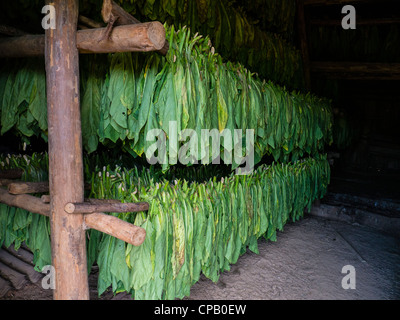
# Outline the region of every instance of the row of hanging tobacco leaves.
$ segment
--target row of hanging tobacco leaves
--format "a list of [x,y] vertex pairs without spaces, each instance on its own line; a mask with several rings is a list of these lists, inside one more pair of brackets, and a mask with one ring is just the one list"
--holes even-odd
[[234,0],[234,6],[242,8],[248,16],[249,20],[262,30],[268,31],[276,33],[293,43],[295,35],[296,9],[296,0],[254,0],[250,1],[244,0]]
[[[221,56],[217,54],[208,37],[193,34],[185,27],[177,31],[172,26],[167,32],[170,48],[167,57],[162,57],[156,53],[139,54],[123,53],[81,57],[81,106],[83,146],[90,153],[98,149],[99,142],[108,146],[120,144],[124,150],[135,156],[141,156],[154,141],[146,141],[147,133],[153,129],[160,129],[169,137],[169,123],[176,120],[178,132],[185,129],[193,129],[200,140],[202,129],[230,130],[233,136],[234,129],[253,129],[255,134],[255,156],[256,162],[266,155],[272,155],[275,161],[284,162],[290,160],[294,161],[308,155],[313,156],[324,151],[324,146],[332,143],[332,120],[331,101],[309,94],[288,91],[283,87],[264,81],[238,63],[223,62]],[[28,59],[23,65],[6,64],[0,73],[0,91],[1,135],[11,129],[26,139],[33,135],[47,136],[47,115],[44,67]]]
[[[91,156],[85,159],[85,179],[91,182],[92,188],[88,196],[92,198],[118,199],[124,202],[148,201],[150,205],[149,212],[116,214],[119,218],[144,228],[147,232],[145,242],[138,248],[95,230],[87,231],[88,272],[95,263],[99,266],[98,289],[99,296],[111,286],[114,293],[127,291],[136,299],[174,299],[189,296],[191,286],[198,281],[201,273],[216,283],[222,272],[229,269],[247,249],[258,253],[257,242],[261,237],[275,242],[277,231],[282,231],[286,223],[298,220],[314,200],[324,196],[330,179],[330,169],[326,156],[304,159],[291,164],[260,165],[250,176],[231,175],[223,177],[219,176],[202,182],[189,182],[185,179],[173,180],[171,175],[165,175],[153,167],[143,170],[123,168],[117,164],[119,159],[108,159]],[[34,252],[35,268],[40,271],[44,265],[51,264],[49,219],[43,216],[0,204],[0,245],[9,246],[14,243],[17,249],[23,242]],[[23,178],[30,181],[47,180],[48,164],[48,154],[34,154],[30,156],[10,155],[0,157],[0,169],[24,168]],[[189,177],[194,168],[188,168],[186,173]],[[107,167],[102,167],[103,161],[107,161]]]
[[[302,61],[300,52],[291,42],[295,17],[295,0],[270,0],[252,1],[243,5],[241,1],[213,0],[116,0],[122,7],[141,21],[155,20],[172,25],[177,29],[186,25],[194,32],[209,36],[216,50],[224,59],[241,63],[251,70],[256,70],[262,77],[292,88],[303,88],[303,80]],[[101,9],[102,0],[86,0],[81,2],[81,11],[89,16],[96,17],[95,12]],[[256,18],[249,17],[249,13],[258,11],[257,17],[263,12],[261,22]]]

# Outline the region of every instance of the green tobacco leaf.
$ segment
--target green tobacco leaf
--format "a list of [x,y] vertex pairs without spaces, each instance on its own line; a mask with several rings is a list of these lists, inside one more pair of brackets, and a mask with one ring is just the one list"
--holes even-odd
[[113,122],[115,122],[114,128],[118,130],[120,127],[124,132],[127,127],[128,110],[132,109],[134,105],[136,97],[135,92],[135,76],[132,62],[131,55],[126,53],[117,53],[112,55],[110,70],[110,81],[108,91],[108,97],[111,102],[109,113]]
[[172,262],[173,277],[176,278],[182,266],[185,261],[185,241],[186,243],[185,234],[185,227],[182,212],[177,208],[173,215],[173,250],[172,259],[171,264]]
[[44,131],[46,131],[48,127],[47,120],[47,112],[46,89],[46,78],[44,70],[39,70],[39,68],[35,70],[34,76],[32,81],[33,83],[32,92],[29,103],[29,110],[33,116],[37,121],[40,128]]
[[98,295],[100,296],[112,283],[111,272],[110,267],[112,262],[113,256],[114,243],[116,239],[113,237],[108,235],[104,235],[100,243],[99,248],[99,254],[97,259],[97,263],[99,267],[98,286]]
[[135,221],[135,225],[142,227],[146,230],[146,236],[145,240],[142,245],[138,246],[128,245],[126,256],[128,265],[131,267],[131,273],[130,286],[135,290],[139,289],[149,281],[150,281],[154,271],[152,267],[151,255],[152,247],[152,240],[154,228],[150,220],[146,220],[146,221],[142,223],[143,220],[139,214]]
[[91,70],[90,70],[85,90],[82,100],[81,104],[82,140],[84,147],[88,153],[94,152],[98,146],[98,131],[100,123],[101,88],[102,78],[98,71],[96,69],[96,59],[91,64]]
[[110,272],[112,276],[113,282],[113,288],[115,293],[118,289],[117,284],[121,280],[124,290],[123,291],[130,289],[130,271],[127,265],[125,258],[125,242],[119,239],[115,239],[115,243],[113,251],[112,260],[110,264]]

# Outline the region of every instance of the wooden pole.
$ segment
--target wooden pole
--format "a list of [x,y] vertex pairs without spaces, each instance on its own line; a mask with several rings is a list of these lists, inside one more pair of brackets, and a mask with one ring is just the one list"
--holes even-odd
[[[111,26],[128,25],[142,23],[127,12],[114,1],[112,0],[103,0],[102,10],[101,12],[103,19],[103,21]],[[166,41],[161,49],[156,52],[164,56],[166,55],[169,49],[169,45],[168,41]]]
[[25,36],[12,37],[0,38],[0,57],[6,58],[9,57],[29,57],[42,56],[44,55],[45,39],[44,35],[23,35]]
[[358,4],[363,4],[376,2],[376,0],[304,0],[304,5],[307,6],[324,6],[335,5],[339,5],[343,6],[347,4],[353,4],[351,5]]
[[361,80],[400,80],[400,63],[372,63],[350,62],[334,62],[330,61],[320,62],[314,61],[316,62],[311,62],[311,72],[322,75],[327,78],[336,79]]
[[11,195],[7,190],[0,188],[0,203],[3,203],[7,205],[17,207],[26,210],[30,212],[39,214],[49,216],[49,205],[42,202],[42,200],[33,196],[29,195]]
[[142,228],[129,223],[114,216],[101,213],[94,213],[85,215],[85,224],[88,229],[95,229],[108,234],[124,241],[135,246],[140,246],[144,242],[146,235],[146,231]]
[[80,106],[79,73],[79,55],[76,42],[77,37],[78,7],[79,0],[47,0],[46,3],[55,6],[56,29],[46,29],[45,42],[45,57],[47,92],[48,126],[49,160],[49,184],[51,196],[50,213],[52,260],[52,264],[55,269],[55,281],[56,285],[53,294],[54,300],[89,300],[89,293],[84,222],[84,214],[70,215],[64,211],[65,204],[71,202],[84,202],[84,184]]
[[[20,194],[45,193],[49,192],[49,182],[21,182],[23,181],[15,182],[14,180],[6,179],[0,179],[0,186],[7,186],[8,188],[8,192],[15,195]],[[85,190],[90,190],[91,188],[90,184],[88,183],[84,183]],[[50,198],[49,196],[49,201],[47,202],[50,202]]]
[[71,214],[82,213],[107,212],[119,213],[147,211],[149,208],[149,204],[145,202],[135,203],[98,203],[94,204],[85,202],[87,203],[68,203],[65,207],[65,211]]
[[163,26],[160,22],[154,21],[156,22],[150,22],[138,24],[115,27],[110,35],[110,38],[102,40],[106,29],[107,28],[80,30],[77,35],[77,46],[80,53],[102,53],[125,52],[147,52],[160,50],[165,45],[165,30]]
[[100,28],[104,27],[104,24],[100,22],[95,21],[85,16],[81,15],[79,15],[78,20],[80,23],[88,27],[93,28]]
[[[115,27],[112,32],[109,38],[102,40],[105,32],[106,28],[79,30],[76,34],[77,41],[75,43],[80,53],[102,53],[125,52],[141,52],[156,51],[162,49],[165,43],[165,30],[163,26],[160,22],[149,22],[140,24]],[[43,35],[26,35],[19,37],[8,37],[0,40],[0,57],[7,57],[12,58],[19,57],[44,56],[45,38]]]
[[[387,25],[396,24],[400,24],[400,18],[396,18],[392,17],[394,18],[383,18],[365,19],[361,19],[357,18],[357,26],[364,25],[384,25],[389,24]],[[333,26],[340,27],[341,25],[342,20],[340,19],[314,19],[309,21],[309,23],[314,26]]]
[[22,175],[25,172],[21,169],[10,169],[8,170],[0,170],[0,179],[21,179]]
[[49,190],[49,183],[47,182],[13,182],[9,184],[8,185],[8,192],[11,194],[22,194],[37,193],[41,193],[48,192]]
[[[111,203],[115,204],[117,203],[121,203],[121,201],[114,199],[99,199],[89,198],[85,198],[84,201],[89,203],[92,204],[100,204]],[[41,197],[41,201],[44,203],[50,203],[50,195],[42,195]],[[0,181],[1,183],[1,179]]]
[[0,34],[3,34],[9,36],[19,36],[26,35],[27,33],[23,31],[13,27],[4,25],[0,25]]
[[135,18],[127,12],[121,7],[112,0],[104,0],[103,2],[101,14],[105,23],[109,23],[114,20],[115,21],[115,25],[120,25],[137,24],[141,22]]

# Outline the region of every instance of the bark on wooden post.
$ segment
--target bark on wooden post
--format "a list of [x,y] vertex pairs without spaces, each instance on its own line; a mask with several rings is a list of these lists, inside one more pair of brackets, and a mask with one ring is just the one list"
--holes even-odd
[[48,125],[49,147],[49,184],[52,197],[50,205],[51,240],[52,248],[52,264],[56,271],[55,280],[56,286],[53,296],[55,300],[88,300],[89,296],[84,223],[84,218],[82,214],[72,215],[63,211],[67,202],[84,202],[84,188],[80,109],[79,74],[79,56],[76,41],[78,14],[78,0],[47,0],[46,3],[55,7],[56,28],[46,30],[45,45],[45,54],[47,90]]

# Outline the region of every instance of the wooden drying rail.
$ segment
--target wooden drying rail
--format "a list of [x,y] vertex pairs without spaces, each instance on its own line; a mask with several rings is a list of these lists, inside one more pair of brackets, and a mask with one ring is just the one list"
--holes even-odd
[[366,3],[370,3],[377,2],[376,0],[304,0],[304,5],[307,6],[318,6],[337,5],[341,5],[343,6],[347,4],[353,5],[362,3],[362,4]]
[[71,214],[80,213],[86,213],[86,214],[98,212],[112,212],[117,213],[132,212],[136,212],[147,211],[149,208],[149,204],[145,202],[135,203],[97,203],[85,202],[83,203],[68,203],[65,207],[65,211]]
[[[157,51],[163,48],[165,41],[165,30],[163,26],[160,22],[149,22],[139,24],[118,26],[114,28],[109,38],[99,41],[103,36],[106,31],[106,28],[89,29],[77,31],[77,47],[80,53],[84,54],[91,53],[135,52],[142,52]],[[0,57],[4,58],[25,57],[44,56],[45,48],[45,35],[25,35],[17,37],[8,37],[0,40]]]
[[[95,212],[92,208],[102,208],[109,212],[116,212],[111,210],[119,205],[127,205],[131,212],[146,211],[149,207],[147,203],[133,204],[125,204],[108,201],[108,200],[103,201],[100,199],[90,199],[91,202],[85,203],[85,208],[93,213],[84,215],[84,229],[95,229],[113,236],[135,246],[141,245],[145,239],[146,231],[142,228],[129,223],[111,215],[107,215],[103,213]],[[40,198],[26,194],[12,195],[7,190],[0,188],[0,202],[10,206],[17,207],[31,212],[49,217],[50,215],[50,204],[45,202]]]
[[[45,193],[49,192],[49,182],[29,182],[17,181],[10,179],[0,179],[0,186],[4,186],[8,188],[8,192],[15,195],[22,194]],[[90,185],[87,183],[85,183],[85,190],[90,190]]]
[[[113,26],[137,24],[142,23],[127,12],[112,0],[104,0],[103,2],[101,14],[104,22],[108,24],[108,32],[106,32],[104,36],[107,37]],[[169,44],[167,39],[160,50],[157,50],[158,53],[165,56],[169,49]]]
[[0,170],[0,179],[19,179],[22,177],[23,171],[22,169],[10,169],[8,170]]
[[[378,19],[357,19],[357,25],[377,25],[396,24],[400,24],[400,19],[398,18],[382,18]],[[340,19],[313,19],[308,22],[312,25],[323,26],[334,26],[341,27],[341,24],[342,20]]]
[[311,62],[311,72],[317,74],[322,74],[328,78],[335,79],[364,80],[400,80],[400,63],[370,63],[348,62]]

